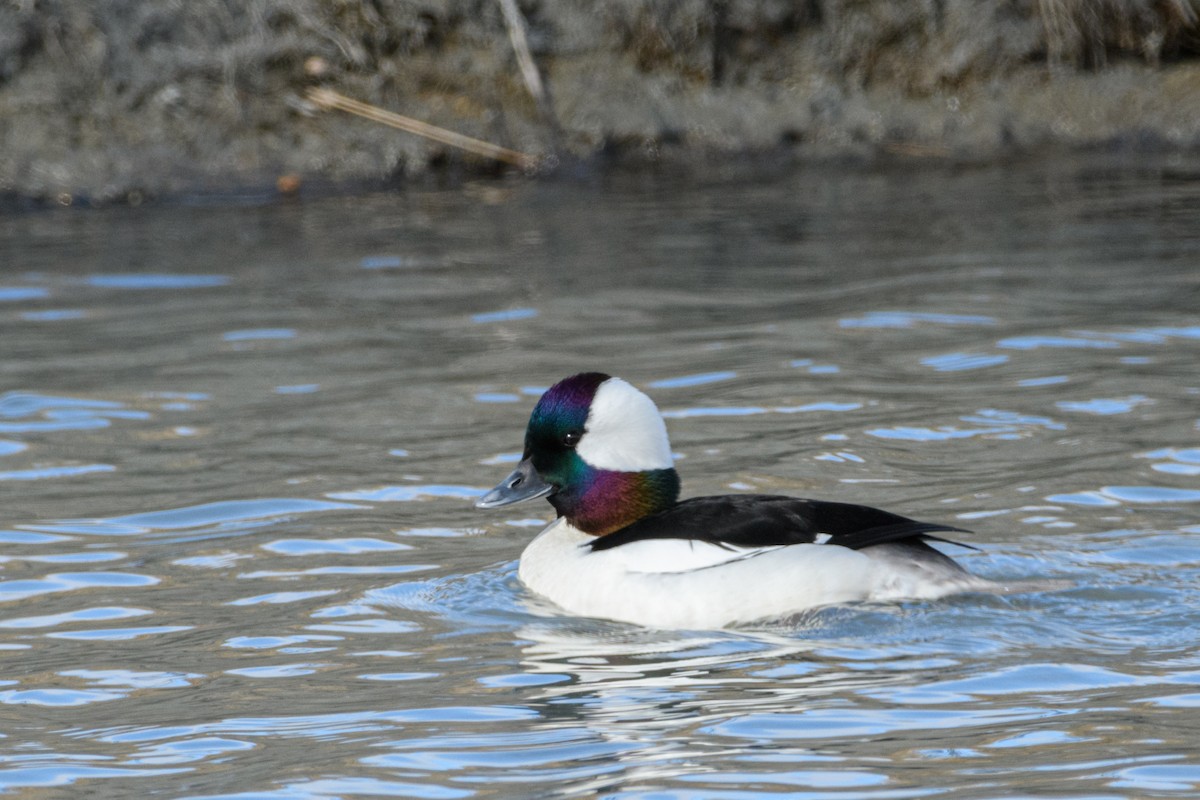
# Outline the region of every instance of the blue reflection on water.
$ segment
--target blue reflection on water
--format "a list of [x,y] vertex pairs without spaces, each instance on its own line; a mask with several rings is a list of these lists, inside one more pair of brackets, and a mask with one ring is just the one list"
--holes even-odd
[[471,318],[472,322],[479,324],[484,324],[497,322],[514,321],[528,319],[538,316],[538,310],[533,308],[518,308],[514,309],[473,314]]
[[1110,349],[1120,347],[1118,342],[1106,339],[1069,337],[1050,335],[1007,337],[997,342],[996,346],[1009,349],[1030,350],[1041,348],[1097,349]]
[[1009,360],[1009,356],[1000,354],[990,355],[955,352],[942,355],[928,357],[921,359],[921,363],[931,367],[937,371],[962,371],[980,369],[1003,364]]
[[679,388],[695,386],[731,380],[737,377],[737,373],[733,371],[719,371],[702,373],[652,381],[648,385],[653,388]]
[[0,395],[0,432],[18,433],[79,430],[108,427],[113,419],[145,420],[151,418],[149,413],[128,408],[117,402],[45,395],[22,392],[10,392]]
[[1122,414],[1127,413],[1139,406],[1152,402],[1145,395],[1131,395],[1126,398],[1100,398],[1084,401],[1057,401],[1055,406],[1065,411],[1104,415]]
[[289,515],[360,508],[358,505],[297,498],[266,498],[262,499],[222,501],[175,509],[92,520],[68,520],[31,527],[37,530],[98,535],[137,535],[157,531],[166,531],[236,524]]
[[910,328],[919,323],[951,325],[987,326],[996,324],[996,320],[990,316],[978,315],[968,315],[933,312],[877,311],[868,313],[860,317],[839,319],[839,325],[844,328]]
[[176,289],[219,287],[230,283],[230,279],[224,275],[176,274],[112,274],[92,275],[86,280],[89,284],[96,287],[135,290]]
[[90,588],[126,587],[130,588],[150,586],[160,583],[160,579],[154,576],[134,573],[96,571],[96,572],[50,573],[41,578],[11,580],[0,582],[0,602],[11,602],[38,595],[62,592],[67,592]]
[[87,316],[86,312],[81,309],[47,309],[49,310],[31,311],[26,311],[21,313],[21,318],[27,321],[36,322],[51,322],[81,319]]
[[100,472],[112,472],[116,469],[114,465],[102,464],[81,465],[50,467],[22,470],[0,471],[0,481],[26,481],[56,478],[65,478]]
[[384,502],[405,502],[435,498],[473,499],[486,493],[487,489],[472,486],[431,484],[427,485],[388,486],[379,488],[329,493],[328,497],[340,500],[346,500]]
[[9,455],[21,452],[27,449],[28,445],[23,442],[0,440],[0,457]]
[[235,342],[262,340],[293,339],[296,335],[296,330],[292,328],[259,328],[231,331],[225,333],[222,338],[226,341]]
[[49,296],[49,292],[45,288],[39,287],[8,287],[0,286],[0,302],[12,302],[35,299],[41,299]]

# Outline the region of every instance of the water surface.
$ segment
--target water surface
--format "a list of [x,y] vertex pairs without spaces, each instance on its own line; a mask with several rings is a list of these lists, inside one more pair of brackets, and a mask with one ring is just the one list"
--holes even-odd
[[[186,205],[0,217],[0,498],[0,790],[27,796],[313,798],[354,797],[872,798],[1193,797],[1200,791],[1200,648],[1200,168],[1199,164],[1081,160],[1020,167],[734,170],[690,178],[650,171],[538,183],[494,183],[256,207]],[[1067,579],[1072,588],[1009,597],[963,596],[938,602],[833,608],[736,631],[659,631],[555,615],[515,581],[515,558],[550,515],[545,504],[477,513],[469,502],[511,468],[531,404],[553,380],[583,369],[609,370],[645,387],[665,411],[687,494],[756,490],[862,502],[975,530],[961,562],[986,577]]]

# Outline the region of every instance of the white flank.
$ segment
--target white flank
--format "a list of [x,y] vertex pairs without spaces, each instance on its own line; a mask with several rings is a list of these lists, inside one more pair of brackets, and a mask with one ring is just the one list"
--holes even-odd
[[640,471],[671,468],[673,464],[666,428],[658,409],[649,397],[620,378],[610,378],[600,385],[593,399],[585,426],[586,432],[577,446],[577,453],[589,464],[597,468],[620,471]]
[[709,568],[779,549],[778,547],[734,547],[687,539],[652,539],[633,542],[609,550],[610,558],[630,573],[670,573]]
[[574,615],[618,620],[657,628],[714,629],[762,619],[780,618],[821,606],[858,601],[893,601],[903,599],[932,599],[962,591],[997,591],[1003,587],[953,568],[909,558],[903,548],[885,545],[858,551],[836,546],[809,544],[727,551],[715,546],[683,540],[658,540],[593,551],[586,545],[594,539],[559,518],[530,543],[522,555],[518,574],[527,587]]

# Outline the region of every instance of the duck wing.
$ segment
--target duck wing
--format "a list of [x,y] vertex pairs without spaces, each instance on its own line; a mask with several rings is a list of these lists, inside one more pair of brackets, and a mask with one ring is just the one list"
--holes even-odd
[[773,495],[722,495],[687,499],[664,511],[642,518],[620,530],[597,538],[589,544],[593,551],[607,550],[635,542],[678,539],[704,543],[732,550],[756,549],[799,544],[833,544],[855,550],[895,542],[936,540],[970,548],[970,546],[934,535],[938,533],[970,533],[962,528],[918,521],[868,506]]

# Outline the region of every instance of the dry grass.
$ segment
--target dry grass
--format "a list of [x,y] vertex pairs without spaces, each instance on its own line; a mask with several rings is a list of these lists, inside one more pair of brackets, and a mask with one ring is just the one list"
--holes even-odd
[[1152,63],[1200,51],[1200,4],[1192,0],[1037,0],[1037,10],[1045,29],[1046,55],[1051,64],[1102,68],[1116,54],[1135,54]]

